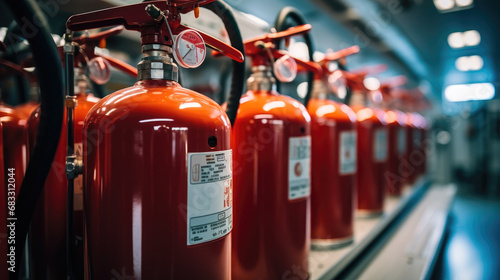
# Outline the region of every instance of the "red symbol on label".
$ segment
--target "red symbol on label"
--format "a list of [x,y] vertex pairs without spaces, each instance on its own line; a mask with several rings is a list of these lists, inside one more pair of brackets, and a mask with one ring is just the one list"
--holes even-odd
[[229,183],[230,182],[226,182],[228,181],[224,182],[224,208],[232,206],[232,201],[231,186]]
[[192,181],[194,182],[198,182],[200,179],[200,164],[194,164],[191,169]]
[[295,164],[294,168],[294,172],[296,176],[296,177],[300,177],[301,173],[302,175],[303,169],[303,168],[300,162],[299,162]]
[[350,154],[349,150],[346,150],[345,155],[346,158],[350,158]]

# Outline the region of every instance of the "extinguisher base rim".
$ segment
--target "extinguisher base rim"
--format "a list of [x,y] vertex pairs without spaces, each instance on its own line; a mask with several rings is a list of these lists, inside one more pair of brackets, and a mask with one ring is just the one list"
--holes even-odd
[[329,250],[341,248],[350,245],[354,243],[354,239],[353,234],[349,236],[340,238],[328,239],[312,239],[311,242],[311,249],[315,251]]

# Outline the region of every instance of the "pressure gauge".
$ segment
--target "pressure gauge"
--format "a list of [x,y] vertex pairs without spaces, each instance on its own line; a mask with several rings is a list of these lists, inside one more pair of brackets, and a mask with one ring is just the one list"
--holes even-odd
[[94,82],[100,85],[102,85],[108,82],[110,78],[111,74],[111,68],[109,62],[105,59],[101,57],[93,57],[88,63],[89,76]]
[[202,64],[206,56],[206,48],[205,43],[203,39],[199,33],[193,30],[185,30],[179,33],[174,41],[174,56],[179,65],[185,68],[195,68]]
[[346,97],[347,93],[347,82],[344,76],[341,71],[337,70],[328,76],[328,85],[331,92],[337,95],[340,99],[344,99]]
[[274,73],[277,79],[282,82],[290,82],[294,80],[297,74],[297,66],[296,62],[291,56],[287,55],[285,55],[278,59],[274,62]]

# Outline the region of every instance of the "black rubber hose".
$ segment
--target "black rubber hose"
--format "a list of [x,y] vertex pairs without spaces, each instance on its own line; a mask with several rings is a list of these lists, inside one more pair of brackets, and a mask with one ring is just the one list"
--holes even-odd
[[[275,24],[275,28],[278,33],[294,26],[306,24],[307,23],[304,17],[301,12],[294,8],[289,6],[282,9],[279,13],[276,19]],[[306,95],[304,99],[304,105],[307,107],[312,91],[314,80],[314,72],[309,72],[307,76],[308,86]],[[309,32],[303,35],[303,36],[308,48],[309,57],[310,61],[313,61],[314,48],[312,38]],[[279,93],[280,84],[277,81],[277,88]],[[295,25],[291,25],[288,20],[294,21]],[[277,45],[279,46],[280,41]]]
[[[232,46],[238,50],[244,55],[245,54],[243,40],[237,23],[231,8],[228,4],[220,0],[202,6],[213,12],[221,18],[224,24]],[[245,63],[241,62],[233,61],[233,67],[231,85],[229,95],[227,102],[226,113],[228,116],[232,126],[234,125],[240,102],[240,99],[243,92],[245,81]]]
[[37,76],[41,93],[41,111],[37,138],[16,202],[15,216],[16,220],[15,237],[15,272],[11,272],[10,279],[18,280],[21,259],[30,222],[50,169],[57,149],[62,127],[64,106],[63,92],[62,67],[56,46],[48,29],[48,23],[41,10],[34,0],[6,0],[7,4],[19,25],[28,25],[37,30],[28,38],[37,70]]

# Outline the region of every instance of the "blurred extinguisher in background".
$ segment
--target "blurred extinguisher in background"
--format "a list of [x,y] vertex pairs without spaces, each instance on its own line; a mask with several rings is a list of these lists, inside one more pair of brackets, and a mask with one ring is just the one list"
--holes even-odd
[[338,100],[338,92],[346,89],[346,82],[342,71],[336,70],[330,72],[330,64],[360,51],[358,45],[332,53],[327,53],[322,60],[317,63],[298,60],[299,70],[311,71],[315,73],[314,83],[308,105],[308,111],[311,116],[311,136],[312,140],[311,157],[311,234],[312,248],[321,249],[329,249],[352,243],[353,238],[353,221],[355,206],[356,143],[356,115],[348,106],[329,99],[329,89]]
[[356,72],[351,72],[343,71],[352,94],[350,101],[350,105],[357,116],[357,122],[356,126],[357,132],[357,188],[357,216],[362,217],[370,217],[377,216],[383,213],[385,196],[385,182],[384,175],[387,170],[388,144],[387,126],[385,120],[385,111],[370,107],[370,91],[364,84],[364,80],[368,73],[377,73],[387,70],[387,65],[378,65],[373,67]]
[[278,49],[277,41],[308,32],[312,26],[306,24],[275,33],[271,33],[246,41],[245,46],[246,55],[252,59],[252,72],[247,84],[248,90],[242,97],[232,135],[234,166],[234,220],[232,258],[232,279],[282,279],[298,273],[301,278],[308,278],[308,253],[310,245],[310,153],[311,146],[310,127],[310,117],[305,107],[295,99],[282,95],[276,91],[276,82],[273,72],[281,82],[290,82],[295,78],[297,71],[296,61],[286,52]]
[[[72,42],[75,49],[74,63],[68,61],[67,67],[74,67],[76,74],[73,78],[76,85],[76,92],[75,97],[66,99],[66,107],[71,107],[73,112],[71,119],[73,130],[70,137],[68,137],[67,122],[63,126],[57,152],[38,204],[31,227],[29,241],[31,274],[33,279],[63,279],[67,274],[65,267],[67,258],[66,237],[67,226],[68,182],[66,176],[66,162],[68,138],[71,138],[74,143],[74,153],[80,161],[83,155],[82,146],[82,135],[84,119],[89,111],[99,100],[90,91],[91,86],[89,78],[100,85],[106,83],[110,77],[111,66],[132,76],[137,77],[137,69],[117,59],[95,54],[96,46],[105,47],[105,39],[121,32],[124,27],[116,27],[105,31],[90,35],[85,35],[75,38],[65,38]],[[77,239],[70,243],[74,244],[70,251],[74,253],[74,274],[79,279],[83,279],[83,176],[78,176],[74,179],[73,194],[73,206],[74,236]],[[28,120],[30,147],[34,147],[40,116],[40,110],[38,107]],[[64,65],[65,61],[63,46],[57,47]],[[90,73],[88,78],[85,74],[86,70]],[[67,112],[65,110],[64,115],[66,119]]]
[[388,150],[387,171],[384,175],[386,186],[386,190],[389,195],[396,196],[400,196],[402,193],[405,179],[408,175],[408,164],[405,158],[407,147],[407,115],[401,111],[394,108],[394,101],[391,93],[395,88],[406,84],[407,80],[406,76],[395,76],[383,82],[378,91],[374,92],[374,94],[380,94],[381,108],[387,113],[385,114],[388,132]]

